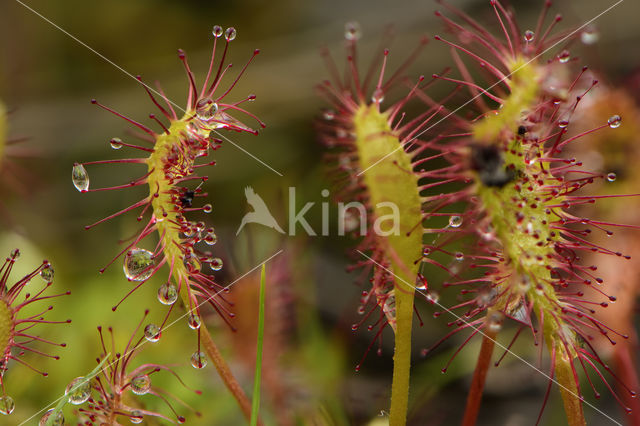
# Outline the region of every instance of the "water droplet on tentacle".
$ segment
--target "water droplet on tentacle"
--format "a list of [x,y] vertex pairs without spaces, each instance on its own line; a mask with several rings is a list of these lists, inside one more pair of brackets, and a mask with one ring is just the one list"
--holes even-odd
[[110,141],[110,147],[111,145],[112,149],[117,150],[123,147],[122,140],[119,138],[112,138]]
[[213,118],[218,111],[218,105],[212,99],[208,98],[203,98],[198,101],[196,105],[196,114],[197,118],[203,121],[207,121]]
[[204,368],[207,364],[208,362],[206,356],[203,352],[199,351],[197,351],[190,357],[191,364],[194,368],[199,369]]
[[617,179],[617,175],[615,173],[611,172],[612,173],[608,173],[606,179],[607,177],[607,181],[612,182],[613,182]]
[[217,271],[221,270],[223,266],[223,261],[219,258],[212,258],[210,262],[210,266],[212,270]]
[[532,42],[535,38],[535,34],[533,31],[529,30],[526,30],[524,34],[524,39],[526,43]]
[[151,385],[151,380],[148,375],[144,374],[144,375],[137,376],[132,379],[130,387],[132,392],[137,395],[143,395],[149,392]]
[[38,426],[63,426],[65,421],[62,411],[58,411],[54,418],[50,419],[53,414],[54,416],[54,409],[52,408],[47,411],[41,418],[39,421]]
[[13,412],[15,408],[15,404],[13,400],[10,396],[4,396],[0,397],[0,414],[8,415],[12,413]]
[[224,31],[222,27],[218,25],[214,25],[212,29],[212,35],[217,38],[221,37]]
[[51,282],[53,279],[54,275],[54,271],[53,267],[49,264],[47,264],[40,272],[40,274],[41,278],[45,280],[47,282]]
[[82,404],[88,400],[91,392],[90,381],[84,377],[80,376],[72,380],[67,386],[65,390],[65,394],[68,398],[69,403],[76,405]]
[[123,268],[125,275],[129,280],[136,281],[143,281],[150,277],[152,273],[152,268],[150,267],[154,264],[153,255],[149,250],[135,248],[128,251],[124,259]]
[[87,191],[89,187],[89,176],[86,170],[82,164],[75,163],[73,167],[72,172],[72,181],[75,187],[78,191],[83,192]]
[[226,40],[228,41],[232,41],[236,38],[237,34],[237,32],[235,28],[234,27],[230,27],[226,29],[224,35]]
[[358,22],[348,22],[345,26],[345,39],[351,41],[357,41],[361,36],[361,30],[360,26]]
[[616,115],[611,116],[608,120],[608,124],[610,128],[615,128],[613,129],[620,127],[622,120],[621,116],[620,116],[616,114]]
[[160,327],[155,324],[152,323],[145,326],[144,333],[144,335],[147,340],[148,341],[153,343],[159,341],[161,337],[161,332]]
[[178,297],[178,290],[173,284],[169,283],[165,283],[159,287],[157,294],[158,299],[162,304],[167,305],[171,305],[177,301]]
[[454,215],[456,216],[451,216],[449,219],[449,226],[451,226],[453,228],[457,228],[461,226],[463,222],[463,220],[461,216],[460,216]]

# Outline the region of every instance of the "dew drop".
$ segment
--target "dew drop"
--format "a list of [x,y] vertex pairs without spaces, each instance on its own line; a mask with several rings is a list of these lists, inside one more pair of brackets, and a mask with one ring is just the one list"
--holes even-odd
[[457,261],[461,261],[464,260],[464,254],[461,252],[456,252],[454,256]]
[[359,23],[353,21],[351,22],[346,23],[345,28],[345,39],[352,41],[357,41],[361,36],[361,29]]
[[203,206],[203,209],[204,213],[211,213],[212,211],[212,206],[211,204],[207,204]]
[[50,409],[43,415],[39,421],[38,426],[60,426],[64,425],[65,420],[62,411],[58,411],[54,418],[51,420],[49,420],[53,414],[56,409]]
[[426,291],[427,289],[427,285],[424,283],[421,282],[417,284],[416,283],[415,290],[420,291]]
[[192,313],[190,313],[188,317],[188,324],[190,328],[194,330],[199,329],[201,325],[201,321],[200,317],[196,314]]
[[144,375],[137,376],[132,379],[130,387],[132,392],[137,395],[143,395],[149,392],[151,385],[151,380],[148,375],[144,374]]
[[430,255],[432,251],[430,247],[426,247],[424,248],[423,249],[423,256],[426,257]]
[[162,304],[167,305],[171,305],[175,303],[178,298],[178,290],[173,284],[169,283],[165,283],[159,287],[157,294],[158,299]]
[[75,163],[72,170],[72,181],[75,187],[78,191],[83,192],[87,191],[89,187],[89,176],[86,170],[82,164]]
[[5,415],[9,415],[13,412],[15,408],[15,404],[13,400],[10,396],[4,396],[0,397],[0,413]]
[[130,422],[134,424],[139,424],[143,422],[144,417],[141,411],[137,410],[133,410],[130,415],[129,418]]
[[533,41],[535,37],[535,33],[533,31],[529,30],[526,30],[524,34],[524,38],[525,42],[531,42]]
[[617,114],[612,116],[608,119],[608,124],[610,128],[616,128],[620,127],[622,120],[622,118],[618,115]]
[[560,63],[567,63],[570,59],[570,53],[568,50],[564,50],[560,53],[559,53],[557,57]]
[[437,292],[431,291],[425,295],[426,300],[432,304],[434,304],[438,303],[439,299],[439,295]]
[[219,258],[212,258],[210,262],[210,266],[212,270],[217,271],[221,270],[223,266],[223,261]]
[[323,112],[323,118],[328,121],[330,121],[334,120],[335,116],[335,111],[331,110],[332,109],[328,109]]
[[558,120],[557,124],[559,128],[565,128],[569,125],[569,121],[565,119],[560,119],[562,120]]
[[587,28],[581,33],[580,37],[583,44],[588,45],[592,45],[598,42],[600,37],[599,33],[598,32],[595,28]]
[[206,356],[203,352],[199,351],[195,351],[190,358],[191,364],[194,368],[199,369],[204,368],[207,364],[208,362]]
[[80,376],[72,380],[67,386],[65,390],[65,394],[68,398],[69,403],[76,405],[82,404],[88,400],[91,392],[90,381],[84,377]]
[[211,246],[216,244],[217,242],[217,236],[215,233],[211,232],[210,232],[205,236],[204,240],[206,244]]
[[135,248],[128,251],[124,259],[123,268],[125,275],[129,280],[136,281],[144,281],[152,275],[152,270],[151,266],[154,264],[153,255],[149,250]]
[[221,37],[224,31],[222,27],[218,25],[214,25],[212,29],[212,35],[217,38]]
[[463,222],[463,220],[461,216],[456,216],[451,216],[449,219],[449,226],[451,226],[453,228],[457,228],[461,226]]
[[10,257],[14,259],[18,259],[20,257],[20,253],[19,249],[15,249],[10,252]]
[[122,140],[119,138],[113,138],[110,140],[110,144],[112,148],[112,149],[117,150],[123,147]]
[[198,101],[196,105],[196,115],[198,119],[205,121],[212,119],[218,111],[218,105],[212,99],[208,98],[203,98]]
[[372,102],[379,104],[384,101],[384,91],[380,88],[378,88],[374,90],[374,91],[371,98]]
[[486,325],[489,331],[495,333],[501,330],[502,326],[502,323],[504,319],[504,315],[502,313],[493,311],[487,317],[486,321]]
[[612,173],[608,173],[606,179],[607,177],[607,181],[612,182],[613,182],[617,179],[617,175],[615,173],[611,172]]
[[40,275],[42,279],[43,279],[47,282],[51,282],[53,279],[54,275],[54,271],[53,267],[49,264],[48,264],[40,271]]
[[232,41],[236,38],[237,34],[237,32],[235,28],[234,27],[230,27],[226,29],[224,33],[225,39],[230,42],[231,41]]
[[160,340],[161,336],[161,332],[160,327],[155,324],[151,323],[147,325],[146,324],[144,331],[144,335],[148,342],[156,342]]

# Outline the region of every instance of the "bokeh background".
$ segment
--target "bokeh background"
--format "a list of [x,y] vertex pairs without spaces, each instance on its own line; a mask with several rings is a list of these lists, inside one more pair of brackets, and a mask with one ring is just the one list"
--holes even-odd
[[[210,178],[204,187],[215,209],[204,219],[218,230],[219,241],[214,250],[226,263],[217,277],[222,284],[229,284],[281,249],[282,253],[269,263],[267,355],[263,393],[264,420],[269,424],[359,424],[384,422],[388,402],[392,363],[392,336],[385,332],[379,356],[376,344],[357,374],[355,370],[373,337],[365,328],[352,333],[360,291],[355,275],[344,272],[349,261],[345,254],[354,241],[336,236],[307,237],[299,228],[297,237],[282,237],[272,230],[249,224],[237,238],[235,232],[247,208],[243,190],[251,185],[265,201],[281,224],[286,227],[288,187],[295,186],[298,206],[315,201],[307,217],[313,229],[321,229],[321,190],[329,187],[313,125],[323,106],[313,87],[328,76],[319,52],[325,45],[342,64],[344,24],[355,19],[362,26],[361,58],[383,45],[391,49],[391,66],[400,64],[423,35],[433,36],[442,30],[433,13],[436,3],[421,1],[234,1],[111,0],[102,2],[25,0],[41,17],[14,0],[0,2],[0,98],[10,109],[10,139],[27,138],[18,149],[25,157],[11,160],[22,170],[2,191],[0,250],[3,254],[18,246],[23,251],[13,279],[33,269],[45,257],[55,268],[55,289],[73,293],[57,301],[48,319],[73,319],[69,326],[40,326],[40,333],[68,345],[64,350],[53,349],[60,361],[25,356],[50,375],[46,379],[18,365],[6,374],[6,390],[17,402],[13,415],[0,418],[0,424],[37,424],[37,413],[62,395],[67,382],[92,370],[100,350],[96,325],[113,326],[121,346],[131,335],[147,307],[157,323],[165,312],[154,296],[164,274],[159,274],[113,312],[112,308],[130,289],[118,261],[102,275],[97,272],[119,251],[118,240],[129,236],[138,228],[134,213],[119,217],[86,232],[83,227],[144,197],[144,188],[86,194],[76,192],[69,177],[72,163],[129,156],[131,152],[111,150],[108,141],[113,137],[129,138],[126,122],[90,104],[92,97],[128,116],[149,124],[148,113],[156,112],[140,85],[123,71],[160,83],[170,98],[183,105],[188,84],[175,50],[185,48],[196,76],[201,78],[210,58],[211,25],[235,26],[239,37],[232,43],[231,56],[237,70],[257,47],[261,53],[233,92],[237,99],[254,92],[258,99],[248,107],[268,125],[258,137],[233,133],[226,136],[283,175],[278,174],[227,142],[213,155],[218,164],[206,171]],[[425,360],[418,354],[445,333],[448,318],[432,319],[434,307],[420,299],[417,305],[425,324],[416,328],[410,424],[445,425],[460,422],[479,339],[465,348],[445,375],[439,372],[461,341],[455,338]],[[242,417],[211,366],[197,372],[188,363],[196,345],[195,334],[181,321],[165,331],[159,343],[146,345],[139,361],[171,364],[188,385],[204,391],[200,397],[181,387],[172,377],[159,375],[154,381],[186,401],[201,417],[176,404],[177,410],[187,417],[187,424],[218,425],[243,424]],[[601,71],[605,81],[636,90],[629,79],[640,67],[639,3],[627,0],[596,21],[599,43],[578,50],[581,61]],[[546,385],[544,377],[509,356],[501,367],[490,372],[480,425],[527,425],[535,423]],[[233,334],[213,316],[206,320],[247,392],[252,386],[258,276],[250,273],[233,286],[239,332]],[[563,28],[583,24],[614,2],[592,1],[561,1],[553,10],[564,14]],[[139,170],[122,164],[90,167],[91,187],[118,185],[140,175]],[[432,41],[408,73],[430,75],[451,64],[446,49]],[[456,1],[451,2],[495,29],[488,1]],[[514,1],[522,28],[535,25],[542,1]],[[551,426],[566,422],[557,390],[553,391],[542,422]],[[596,405],[616,419],[622,418],[607,393]],[[530,340],[522,339],[513,350],[534,361],[536,356]],[[48,23],[45,17],[122,68],[117,68]],[[170,416],[169,410],[156,399],[143,397],[144,403]],[[585,406],[586,417],[596,424],[605,424],[606,420]],[[331,206],[331,230],[336,230],[337,210]],[[390,24],[395,37],[383,35]],[[66,408],[67,417],[72,424],[71,406]],[[443,303],[456,303],[443,294]]]

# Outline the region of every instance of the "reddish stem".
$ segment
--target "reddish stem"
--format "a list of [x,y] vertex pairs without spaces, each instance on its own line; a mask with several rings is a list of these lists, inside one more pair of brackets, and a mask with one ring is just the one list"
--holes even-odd
[[468,396],[464,417],[462,422],[462,426],[474,426],[476,423],[481,401],[487,373],[490,365],[495,342],[496,333],[487,331],[483,336],[481,347]]

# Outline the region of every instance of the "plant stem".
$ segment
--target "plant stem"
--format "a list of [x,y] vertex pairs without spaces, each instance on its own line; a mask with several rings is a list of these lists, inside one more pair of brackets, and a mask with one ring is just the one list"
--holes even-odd
[[250,423],[251,426],[255,426],[257,425],[260,402],[260,390],[261,376],[262,356],[262,352],[264,336],[265,308],[265,264],[263,264],[261,271],[259,302],[258,335],[256,349],[256,363],[254,381],[253,399]]
[[200,327],[201,341],[208,356],[213,363],[220,377],[228,389],[232,394],[240,406],[246,419],[250,421],[251,415],[251,404],[249,400],[236,379],[233,375],[228,365],[222,356],[217,346],[214,342],[209,332],[204,324]]
[[468,394],[466,407],[462,424],[464,426],[472,426],[476,424],[488,369],[490,365],[497,333],[487,331],[483,337],[480,351],[474,372],[470,389]]
[[391,402],[389,422],[390,426],[400,426],[405,424],[407,415],[410,379],[411,345],[411,340],[414,296],[412,288],[410,292],[396,284],[396,285],[395,292],[396,320],[395,346],[393,376],[391,394]]

